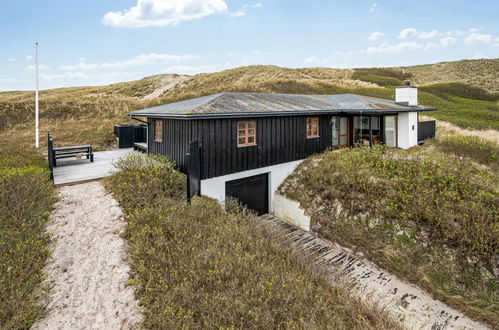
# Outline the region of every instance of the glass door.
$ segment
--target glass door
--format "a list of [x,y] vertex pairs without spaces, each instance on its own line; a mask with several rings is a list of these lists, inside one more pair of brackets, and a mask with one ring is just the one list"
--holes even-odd
[[385,142],[386,146],[397,147],[397,117],[395,116],[385,116],[384,119],[384,126]]
[[339,147],[348,147],[349,143],[349,119],[346,117],[340,117],[339,120]]

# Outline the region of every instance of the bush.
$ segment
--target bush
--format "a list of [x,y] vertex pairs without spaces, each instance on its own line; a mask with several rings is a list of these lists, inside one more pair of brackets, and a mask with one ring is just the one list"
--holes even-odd
[[[45,225],[48,220],[51,209],[56,197],[53,185],[48,181],[49,174],[46,168],[33,165],[25,167],[20,166],[28,164],[40,164],[45,165],[44,159],[34,152],[20,150],[15,154],[10,153],[3,149],[0,154],[0,208],[0,329],[26,329],[30,327],[38,316],[43,310],[38,304],[37,295],[41,294],[42,270],[49,255],[48,247],[49,238],[45,231]],[[5,164],[12,165],[17,167],[6,167]]]
[[374,83],[380,86],[401,86],[403,85],[403,81],[396,78],[390,77],[381,76],[369,74],[355,74],[351,77],[354,79]]
[[143,207],[155,202],[156,200],[165,198],[180,199],[185,198],[186,194],[185,190],[186,184],[186,180],[185,176],[176,170],[174,164],[164,157],[155,155],[131,154],[119,160],[114,164],[118,171],[116,174],[108,179],[106,184],[125,209],[131,209]]
[[491,93],[484,89],[467,84],[454,82],[456,83],[442,83],[424,86],[421,86],[420,89],[421,90],[446,99],[450,96],[455,96],[463,98],[479,100],[491,101],[495,101],[499,100],[499,93]]
[[497,254],[499,238],[499,179],[487,171],[478,171],[470,162],[436,154],[427,157],[419,148],[407,151],[391,150],[379,147],[327,153],[304,162],[297,171],[296,178],[290,179],[281,188],[288,196],[300,202],[312,216],[313,226],[323,236],[360,250],[384,267],[420,284],[442,299],[461,308],[472,316],[486,320],[495,325],[499,324],[497,299],[498,289],[493,278],[498,267]]
[[470,158],[475,161],[489,166],[495,170],[499,170],[499,145],[493,142],[474,136],[452,135],[450,136],[446,136],[437,141],[437,145],[444,153],[451,153],[458,156]]
[[[398,328],[387,317],[350,296],[342,289],[330,287],[322,278],[303,265],[297,262],[290,251],[280,245],[271,232],[263,232],[255,215],[238,205],[228,201],[229,214],[216,201],[205,198],[195,198],[191,205],[184,203],[177,194],[180,174],[174,174],[173,165],[162,162],[161,166],[147,159],[127,158],[117,165],[122,171],[106,180],[106,187],[111,190],[121,203],[127,206],[127,228],[126,232],[131,254],[130,260],[133,276],[130,282],[136,285],[136,294],[142,306],[145,317],[143,326],[156,329],[197,328],[325,328],[329,327],[346,328]],[[123,186],[134,182],[135,177],[140,177],[143,187],[151,187],[153,199],[147,204],[143,198],[144,188],[132,189]],[[166,177],[172,178],[173,186],[169,187],[157,184]],[[137,199],[144,202],[131,203]],[[147,174],[145,168],[152,170]]]

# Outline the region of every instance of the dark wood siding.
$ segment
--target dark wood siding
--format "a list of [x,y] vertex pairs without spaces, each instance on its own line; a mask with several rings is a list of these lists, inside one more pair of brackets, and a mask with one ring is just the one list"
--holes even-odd
[[163,142],[155,142],[153,138],[153,130],[149,130],[149,152],[165,155],[171,158],[181,170],[185,172],[187,145],[192,141],[199,140],[201,144],[201,178],[204,179],[287,162],[303,159],[311,155],[326,150],[331,144],[331,115],[323,115],[319,117],[320,129],[320,136],[316,138],[306,138],[306,116],[255,117],[257,128],[257,144],[253,146],[237,147],[237,118],[223,119],[182,120],[168,119],[149,119],[150,127],[154,127],[153,120],[164,120],[163,129]]

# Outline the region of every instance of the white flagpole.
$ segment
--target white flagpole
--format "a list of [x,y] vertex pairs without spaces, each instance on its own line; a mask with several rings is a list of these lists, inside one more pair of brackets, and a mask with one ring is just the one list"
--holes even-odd
[[35,146],[38,150],[39,146],[39,92],[38,71],[38,50],[39,42],[35,43],[36,52],[35,57],[35,67],[36,81],[35,102]]

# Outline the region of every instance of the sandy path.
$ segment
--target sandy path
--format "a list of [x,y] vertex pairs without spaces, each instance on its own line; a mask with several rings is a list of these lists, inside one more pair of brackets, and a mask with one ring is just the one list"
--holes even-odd
[[53,240],[53,253],[45,272],[51,284],[48,306],[49,312],[44,318],[35,323],[32,329],[128,329],[141,320],[137,302],[134,297],[133,288],[127,285],[130,269],[126,263],[127,255],[126,241],[119,236],[124,232],[125,224],[121,210],[113,197],[106,193],[102,185],[98,181],[59,188],[60,200],[57,204],[48,228]]

